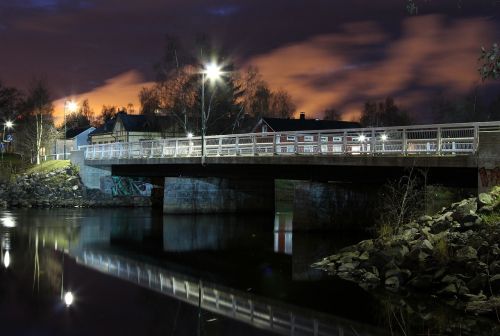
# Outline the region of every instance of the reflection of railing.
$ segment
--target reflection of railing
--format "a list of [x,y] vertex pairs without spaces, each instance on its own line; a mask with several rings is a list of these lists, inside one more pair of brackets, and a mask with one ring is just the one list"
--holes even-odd
[[[247,156],[288,155],[292,154],[305,155],[394,155],[402,156],[413,155],[445,155],[472,154],[477,151],[479,140],[479,132],[486,131],[500,131],[500,122],[485,122],[482,123],[444,124],[392,127],[290,132],[258,133],[209,136],[204,137],[205,145],[205,151],[204,156]],[[120,142],[87,146],[81,146],[85,151],[85,159],[91,160],[112,159],[131,159],[154,158],[183,157],[200,157],[202,145],[200,136],[191,138],[172,138],[134,142]]]
[[264,329],[285,335],[311,335],[315,336],[326,335],[338,336],[371,335],[381,334],[368,327],[343,319],[323,316],[318,318],[319,313],[306,312],[302,309],[286,305],[274,303],[270,301],[226,288],[199,281],[189,277],[125,258],[118,256],[84,251],[77,256],[77,261],[102,272],[113,275],[194,305],[200,304],[203,309]]

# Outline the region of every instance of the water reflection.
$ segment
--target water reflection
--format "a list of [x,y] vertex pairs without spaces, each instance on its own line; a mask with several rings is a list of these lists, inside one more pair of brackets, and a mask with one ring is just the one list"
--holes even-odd
[[[218,323],[221,328],[211,334],[224,334],[222,325],[235,326],[230,323],[245,323],[250,330],[247,335],[269,332],[285,334],[338,335],[340,327],[344,335],[372,333],[372,328],[365,329],[364,323],[386,325],[397,333],[395,326],[400,323],[413,327],[403,330],[408,335],[414,335],[423,330],[420,325],[433,332],[434,310],[422,310],[422,301],[406,302],[405,311],[422,311],[420,316],[408,315],[407,320],[402,322],[400,308],[389,308],[385,292],[377,300],[355,285],[316,274],[309,266],[316,259],[351,243],[360,238],[333,234],[292,234],[290,227],[292,220],[292,213],[280,213],[271,218],[226,216],[164,216],[136,210],[76,210],[47,211],[29,210],[10,213],[16,225],[10,227],[0,226],[3,266],[0,270],[0,294],[8,287],[19,282],[23,289],[14,291],[17,299],[27,303],[21,310],[55,307],[57,312],[66,311],[81,314],[90,312],[85,324],[94,327],[86,334],[94,334],[102,320],[94,321],[94,311],[103,306],[102,317],[117,309],[117,301],[121,300],[120,315],[115,322],[133,328],[130,324],[136,324],[140,335],[143,325],[137,320],[125,322],[122,314],[141,314],[145,307],[149,307],[143,315],[156,316],[150,323],[158,325],[168,316],[174,325],[172,329],[159,328],[158,335],[175,334],[177,315],[190,312],[177,329],[190,330],[186,335],[195,333],[199,299],[208,317],[204,320],[207,328]],[[69,309],[63,309],[67,292],[72,292],[74,301]],[[471,321],[460,314],[447,312],[453,321]],[[478,335],[489,328],[487,322],[473,333]],[[5,268],[5,252],[9,252],[10,264]],[[403,302],[401,298],[395,298],[393,302],[395,307]],[[0,315],[5,297],[0,295]],[[102,274],[120,278],[126,281],[120,281]],[[230,331],[228,335],[242,333]]]
[[289,255],[293,255],[293,231],[293,212],[278,212],[275,214],[274,225],[274,252],[279,253],[283,253]]

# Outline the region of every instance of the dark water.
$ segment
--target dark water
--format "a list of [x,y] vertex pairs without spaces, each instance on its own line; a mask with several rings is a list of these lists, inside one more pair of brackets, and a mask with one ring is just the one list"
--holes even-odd
[[[434,327],[431,319],[425,328],[417,320],[418,328],[397,328],[404,318],[394,320],[393,315],[401,300],[372,295],[354,284],[330,277],[309,267],[312,262],[356,241],[362,237],[337,234],[291,234],[291,214],[284,213],[271,217],[245,216],[167,216],[147,210],[129,209],[98,210],[75,209],[71,210],[24,210],[0,213],[0,236],[2,247],[0,274],[0,335],[7,335],[329,335],[365,335],[390,334],[414,334]],[[62,298],[67,291],[72,291],[75,299],[70,308],[64,305]],[[200,290],[204,301],[199,309]]]

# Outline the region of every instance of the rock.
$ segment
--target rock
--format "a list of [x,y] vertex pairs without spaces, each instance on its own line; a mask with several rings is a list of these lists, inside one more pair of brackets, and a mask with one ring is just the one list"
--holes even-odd
[[365,282],[373,284],[377,284],[380,282],[380,278],[375,274],[370,272],[366,272],[363,274],[362,281]]
[[486,193],[480,193],[478,197],[478,201],[481,206],[488,206],[493,204],[494,200],[492,196],[490,194]]
[[490,277],[489,282],[489,286],[490,286],[493,293],[494,294],[500,294],[500,274],[496,274],[496,275]]
[[351,272],[360,264],[357,262],[351,262],[353,263],[348,262],[348,263],[341,264],[338,268],[338,272]]
[[407,284],[417,289],[427,289],[431,287],[432,285],[432,276],[428,275],[418,275],[411,279]]
[[369,259],[370,255],[368,251],[364,251],[359,257],[358,259],[362,261],[370,260]]
[[386,287],[393,289],[398,289],[400,285],[400,282],[398,277],[397,276],[394,276],[387,278],[384,283]]
[[477,252],[473,247],[469,246],[466,246],[456,251],[455,258],[460,261],[475,259],[477,259]]
[[470,290],[471,291],[476,293],[481,291],[485,289],[488,283],[489,278],[487,274],[476,274],[472,279],[467,282],[467,285]]

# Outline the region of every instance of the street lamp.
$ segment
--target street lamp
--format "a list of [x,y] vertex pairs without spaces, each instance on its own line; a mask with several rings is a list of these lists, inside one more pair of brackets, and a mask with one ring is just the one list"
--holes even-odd
[[202,73],[202,95],[201,118],[201,139],[202,143],[201,154],[201,162],[203,166],[205,159],[205,133],[206,129],[205,110],[205,82],[206,78],[213,82],[220,78],[222,74],[222,67],[214,62],[206,64],[204,68],[201,73]]
[[6,129],[10,129],[13,128],[14,125],[12,121],[9,120],[5,122],[3,126],[2,144],[1,154],[2,156],[2,162],[3,160],[3,154],[5,150],[5,143],[4,145],[5,141],[6,143],[5,136]]
[[66,159],[66,138],[67,134],[66,115],[66,109],[68,109],[70,113],[72,113],[76,111],[78,107],[78,105],[76,102],[72,101],[65,101],[64,104],[64,127],[63,148],[63,160]]

